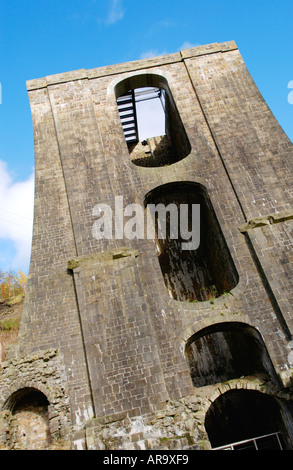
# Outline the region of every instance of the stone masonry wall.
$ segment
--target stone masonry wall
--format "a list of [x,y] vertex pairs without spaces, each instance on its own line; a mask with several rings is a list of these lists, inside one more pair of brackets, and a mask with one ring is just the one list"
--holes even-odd
[[[29,81],[27,85],[32,111],[35,147],[36,189],[34,230],[28,294],[23,315],[17,352],[9,357],[16,369],[24,358],[53,349],[62,357],[63,373],[58,378],[65,390],[74,432],[81,432],[87,426],[92,448],[100,446],[101,424],[110,417],[113,422],[123,415],[137,426],[139,439],[139,423],[149,426],[148,418],[176,406],[191,420],[192,407],[198,405],[185,352],[187,341],[207,326],[241,322],[258,330],[264,341],[281,389],[289,385],[291,374],[291,345],[292,329],[290,308],[292,295],[289,221],[245,231],[240,228],[251,220],[292,210],[292,144],[282,130],[258,91],[234,42],[197,47],[166,56],[88,70],[80,70]],[[201,302],[177,301],[170,297],[165,285],[153,240],[118,238],[96,240],[92,231],[97,215],[92,211],[98,203],[115,207],[116,198],[123,196],[124,207],[131,203],[143,206],[146,196],[160,185],[186,181],[203,187],[207,193],[237,273],[238,283],[232,290],[217,298]],[[116,89],[123,80],[131,87],[133,83],[147,84],[152,74],[168,88],[190,144],[185,146],[190,154],[169,166],[143,167],[132,163],[124,137],[116,102]],[[160,434],[160,439],[171,439],[173,433],[197,447],[205,432],[203,419],[191,439],[177,421],[171,434]],[[193,397],[188,413],[182,404],[185,397]],[[7,398],[15,389],[5,377]],[[207,388],[205,399],[211,400],[214,392]],[[125,424],[118,434],[129,430]],[[270,251],[272,264],[266,255]],[[130,443],[122,440],[126,448]],[[89,424],[95,415],[92,428]]]

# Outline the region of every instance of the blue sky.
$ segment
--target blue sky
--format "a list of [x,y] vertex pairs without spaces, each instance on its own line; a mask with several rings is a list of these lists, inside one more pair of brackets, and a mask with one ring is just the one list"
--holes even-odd
[[225,0],[221,1],[173,0],[154,1],[150,0],[74,0],[61,2],[56,0],[0,0],[0,73],[1,93],[0,116],[0,270],[5,271],[9,269],[28,271],[30,254],[34,180],[33,176],[34,156],[32,122],[26,86],[27,80],[82,68],[91,68],[135,60],[146,57],[176,52],[183,48],[217,42],[235,40],[250,72],[262,94],[288,136],[293,140],[293,96],[290,101],[289,93],[293,90],[293,49],[292,42],[293,0]]

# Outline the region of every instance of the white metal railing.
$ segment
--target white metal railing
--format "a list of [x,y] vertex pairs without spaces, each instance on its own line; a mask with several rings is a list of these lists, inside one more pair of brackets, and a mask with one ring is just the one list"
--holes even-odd
[[263,444],[264,444],[264,440],[271,437],[275,437],[275,443],[279,449],[279,450],[283,450],[281,442],[279,436],[280,432],[275,432],[277,433],[273,433],[246,440],[236,442],[219,447],[214,448],[211,450],[245,450],[245,448],[248,450],[261,450],[259,449],[261,442],[259,441],[263,440]]

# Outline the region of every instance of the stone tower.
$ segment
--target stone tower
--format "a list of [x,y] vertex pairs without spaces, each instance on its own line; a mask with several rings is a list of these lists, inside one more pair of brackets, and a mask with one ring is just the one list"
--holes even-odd
[[[210,449],[249,439],[249,446],[292,448],[291,381],[293,360],[292,319],[293,278],[292,239],[293,200],[292,183],[292,144],[275,119],[252,79],[234,41],[192,48],[169,55],[88,70],[84,69],[29,81],[27,86],[32,112],[35,148],[35,203],[33,241],[28,289],[17,347],[11,348],[1,371],[0,405],[1,409],[0,439],[2,447],[18,448],[129,449]],[[149,206],[175,207],[200,208],[200,245],[183,249],[184,236],[173,238],[169,229],[175,223],[166,211],[166,238],[159,238],[159,216],[152,219],[153,238],[145,236],[145,228],[133,223],[133,214],[146,214]],[[153,93],[161,100],[165,118],[165,132],[141,141],[139,134],[138,101]],[[31,423],[35,419],[38,424],[34,443]],[[192,222],[189,211],[189,233]]]

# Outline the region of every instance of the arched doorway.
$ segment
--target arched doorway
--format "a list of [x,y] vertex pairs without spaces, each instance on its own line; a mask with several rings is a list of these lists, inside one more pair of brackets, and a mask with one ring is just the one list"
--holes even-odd
[[212,448],[220,448],[224,447],[234,450],[281,450],[290,448],[290,441],[286,424],[284,420],[284,407],[283,410],[278,399],[257,391],[238,389],[234,389],[227,392],[214,401],[207,412],[205,420],[205,426]]
[[37,389],[32,387],[26,387],[12,394],[6,402],[4,408],[9,410],[13,417],[12,421],[13,425],[12,434],[13,436],[11,444],[13,449],[36,450],[46,449],[51,442],[51,438],[49,428],[49,422],[48,409],[49,403],[47,397]]

